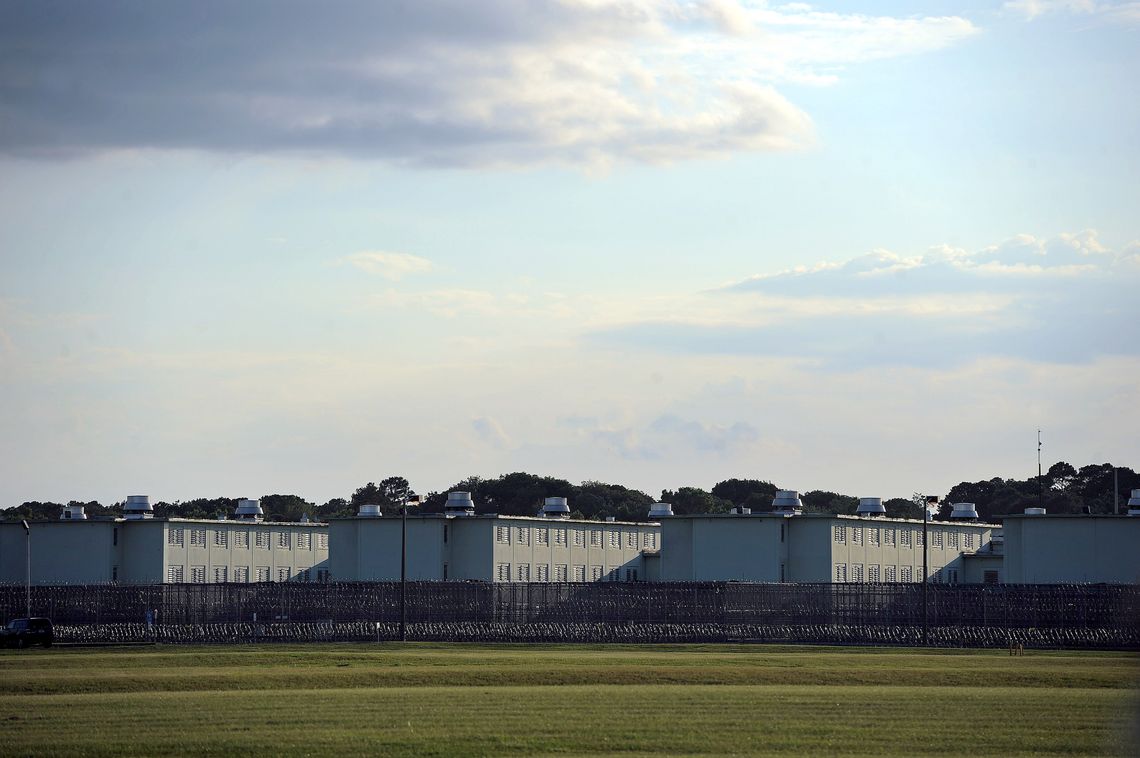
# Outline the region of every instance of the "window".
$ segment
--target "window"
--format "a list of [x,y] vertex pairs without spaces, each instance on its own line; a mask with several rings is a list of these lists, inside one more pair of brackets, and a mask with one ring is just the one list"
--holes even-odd
[[234,545],[232,546],[236,549],[249,549],[249,532],[244,530],[242,531],[234,532],[233,536],[234,540]]
[[170,583],[183,583],[184,579],[184,567],[181,565],[168,565],[167,581]]
[[836,525],[834,528],[834,542],[837,544],[846,544],[845,526],[841,525]]
[[311,569],[307,568],[300,571],[300,580],[304,582],[311,582]]
[[117,546],[118,542],[118,528],[113,526],[113,546]]
[[911,536],[912,534],[910,529],[902,528],[899,532],[901,546],[905,548],[910,548],[912,543]]
[[573,529],[573,543],[575,547],[585,547],[585,532],[581,529]]
[[642,543],[642,548],[646,549],[650,548],[651,538],[651,534],[647,532],[643,534]]
[[943,534],[942,530],[933,530],[931,534],[932,542],[932,547],[936,549],[943,549]]
[[628,582],[633,581],[637,581],[637,569],[627,568],[625,570],[625,580]]
[[184,528],[170,528],[168,532],[168,544],[173,546],[184,547]]
[[619,581],[619,568],[615,567],[611,567],[608,573],[608,581],[615,582]]
[[880,582],[880,565],[868,565],[867,570],[868,574],[867,578],[868,582],[875,583]]
[[[328,569],[317,569],[317,581],[320,583],[327,583],[330,577]],[[444,564],[444,577],[446,580],[446,572],[447,564]]]
[[612,548],[620,548],[621,543],[620,540],[621,535],[619,531],[615,530],[609,532],[609,546]]
[[868,528],[868,545],[876,547],[880,546],[880,530],[877,528]]
[[312,550],[312,534],[309,532],[305,532],[297,535],[297,550]]
[[585,565],[574,565],[574,582],[586,582],[586,569]]
[[522,527],[516,527],[516,544],[526,546],[530,544],[530,540],[529,529]]
[[947,569],[947,578],[949,584],[957,584],[959,575],[957,569]]
[[205,583],[205,566],[191,566],[191,583]]
[[966,533],[963,538],[964,544],[965,549],[974,549],[974,533]]
[[852,565],[852,582],[862,582],[864,577],[863,564],[857,564]]
[[912,567],[908,566],[902,566],[900,569],[902,582],[913,582],[913,572]]
[[543,528],[538,528],[536,531],[536,544],[545,546],[549,544],[549,529]]
[[214,546],[224,548],[228,546],[228,535],[226,531],[222,529],[217,529],[214,533]]
[[601,580],[602,576],[602,566],[593,566],[591,570],[591,575],[592,581],[596,582]]
[[[537,580],[540,582],[549,582],[549,564],[540,564],[537,568]],[[541,530],[538,534],[543,534],[546,530]]]
[[277,574],[277,582],[288,582],[290,578],[290,569],[285,567],[279,567]]
[[567,582],[567,565],[563,564],[555,565],[555,582]]
[[204,527],[200,529],[190,529],[190,547],[206,547],[206,531]]
[[896,547],[896,531],[892,528],[887,528],[883,530],[883,540],[885,545],[891,547]]
[[835,566],[835,581],[841,583],[847,581],[847,565],[844,563],[837,563]]
[[510,581],[510,563],[499,563],[497,566],[497,581]]
[[567,530],[563,528],[554,529],[555,545],[565,547],[567,544]]
[[[270,549],[270,532],[267,530],[261,529],[256,531],[255,538],[255,547],[261,549]],[[267,579],[264,581],[268,581],[268,577]]]
[[[318,550],[328,550],[328,535],[325,533],[319,533],[317,536],[317,546]],[[446,535],[446,525],[445,527],[445,537]]]
[[256,582],[270,582],[270,571],[269,567],[260,566],[256,568]]
[[290,534],[286,531],[280,531],[278,534],[277,544],[278,548],[288,550],[290,547]]
[[652,548],[655,549],[657,548],[657,540],[658,536],[656,532],[650,534],[650,543]]
[[249,566],[242,566],[240,567],[235,567],[233,579],[235,583],[248,583],[249,579]]
[[915,535],[915,545],[920,548],[924,546],[924,535],[922,530],[916,530]]
[[954,549],[958,549],[959,545],[959,533],[956,531],[951,531],[948,535],[949,548]]
[[226,583],[228,578],[228,567],[224,566],[214,566],[214,576],[213,581],[216,583]]
[[896,567],[892,565],[884,566],[885,581],[889,583],[893,583],[897,581]]
[[602,547],[602,533],[598,530],[590,530],[590,547]]
[[863,531],[861,527],[853,527],[851,531],[852,531],[852,544],[861,545],[863,541],[862,539]]
[[502,544],[509,544],[510,541],[509,536],[509,527],[501,525],[497,525],[496,528],[496,542]]
[[986,584],[997,584],[999,580],[999,572],[996,570],[985,570],[983,573],[983,582]]
[[626,546],[629,548],[637,548],[637,534],[633,531],[627,532]]
[[516,575],[517,581],[524,582],[530,582],[530,564],[522,564],[518,564],[516,568]]

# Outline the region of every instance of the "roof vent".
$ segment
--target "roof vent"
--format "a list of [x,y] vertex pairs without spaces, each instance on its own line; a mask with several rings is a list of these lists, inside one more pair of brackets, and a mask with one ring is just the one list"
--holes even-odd
[[881,497],[861,497],[857,508],[856,515],[863,517],[872,517],[885,516],[886,510],[882,503]]
[[654,519],[672,516],[674,515],[671,504],[658,502],[652,505],[648,515],[649,519]]
[[1140,516],[1140,489],[1133,489],[1127,504],[1128,506],[1128,516]]
[[471,494],[470,492],[460,491],[448,492],[448,498],[445,505],[444,512],[446,517],[466,517],[475,515],[475,510]]
[[308,513],[303,513],[299,523],[301,523],[305,524],[310,523],[310,519]]
[[604,520],[608,523],[612,523],[616,520],[614,516],[606,516]]
[[149,496],[145,495],[128,495],[123,508],[124,518],[133,520],[153,518],[153,509],[149,501]]
[[87,520],[87,516],[83,505],[69,505],[64,506],[60,516],[60,520]]
[[801,514],[803,506],[797,491],[780,490],[776,493],[772,503],[772,512],[788,516]]
[[239,500],[234,513],[234,519],[241,521],[262,521],[264,518],[263,510],[260,505],[259,500],[243,498]]
[[1042,516],[1046,515],[1046,509],[1041,507],[1027,507],[1024,511],[1024,515],[1035,516]]
[[953,521],[977,521],[979,517],[974,503],[954,503],[950,519]]
[[570,511],[566,497],[547,497],[545,499],[541,514],[544,518],[567,519],[570,517]]
[[357,517],[360,518],[378,518],[382,517],[381,505],[375,504],[361,504],[358,510]]

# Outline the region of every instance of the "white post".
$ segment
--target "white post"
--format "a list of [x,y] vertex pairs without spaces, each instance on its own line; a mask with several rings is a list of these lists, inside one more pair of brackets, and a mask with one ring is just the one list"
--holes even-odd
[[31,594],[30,590],[31,582],[30,538],[30,528],[26,520],[22,520],[22,524],[26,537],[26,617],[31,618]]

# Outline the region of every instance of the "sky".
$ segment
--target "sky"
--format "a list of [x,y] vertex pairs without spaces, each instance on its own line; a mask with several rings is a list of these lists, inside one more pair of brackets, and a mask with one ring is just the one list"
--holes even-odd
[[945,492],[958,481],[1035,475],[1039,428],[1044,462],[1140,464],[1140,2],[1081,1],[784,3],[725,0],[418,0],[414,2],[0,2],[0,508],[31,500],[117,502],[134,493],[163,500],[293,493],[319,503],[396,474],[422,493],[513,471],[622,484],[651,493],[738,477],[769,480],[784,488],[886,497]]

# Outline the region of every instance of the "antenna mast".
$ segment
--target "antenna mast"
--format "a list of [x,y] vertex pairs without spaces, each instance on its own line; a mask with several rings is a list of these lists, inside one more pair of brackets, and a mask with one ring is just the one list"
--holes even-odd
[[1037,451],[1038,463],[1038,481],[1039,507],[1044,508],[1043,495],[1043,482],[1042,475],[1041,452],[1042,447],[1041,436],[1041,430],[1038,429]]

